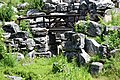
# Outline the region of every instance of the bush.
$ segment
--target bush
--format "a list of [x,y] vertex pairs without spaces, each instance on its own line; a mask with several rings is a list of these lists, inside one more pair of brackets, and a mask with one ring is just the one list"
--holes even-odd
[[9,21],[13,20],[15,14],[13,10],[11,5],[3,5],[0,9],[0,20],[5,21]]
[[41,10],[41,9],[43,6],[44,5],[43,0],[27,0],[27,1],[29,4],[29,8],[32,9],[36,9]]

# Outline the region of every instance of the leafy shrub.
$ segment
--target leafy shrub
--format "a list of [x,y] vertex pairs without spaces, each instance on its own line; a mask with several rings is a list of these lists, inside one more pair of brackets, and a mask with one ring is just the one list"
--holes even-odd
[[13,20],[15,14],[13,10],[11,5],[3,5],[0,9],[0,20],[5,21],[9,21]]
[[120,63],[119,60],[120,62],[120,53],[119,55],[120,52],[118,52],[114,54],[116,55],[114,57],[113,55],[110,59],[106,59],[106,61],[104,65],[104,69],[102,73],[100,74],[103,76],[105,76],[109,78],[109,80],[119,80],[120,78],[120,65],[119,67]]
[[23,31],[25,31],[29,32],[30,37],[32,37],[32,34],[29,27],[30,26],[28,21],[26,20],[22,20],[20,23],[20,29]]
[[0,61],[0,65],[5,67],[6,66],[12,67],[16,66],[17,62],[16,58],[11,55],[13,54],[7,53],[9,54],[5,54],[3,59]]
[[27,1],[29,4],[29,8],[32,9],[37,9],[41,10],[42,6],[44,5],[43,0],[27,0]]
[[87,33],[87,31],[89,27],[89,21],[88,19],[87,23],[81,22],[80,20],[80,24],[76,25],[75,26],[74,31],[75,29],[75,32]]

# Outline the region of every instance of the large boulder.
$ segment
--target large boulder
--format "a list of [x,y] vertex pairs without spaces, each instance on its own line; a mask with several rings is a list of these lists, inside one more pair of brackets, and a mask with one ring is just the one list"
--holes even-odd
[[27,55],[29,58],[34,59],[35,58],[35,54],[36,54],[35,50],[32,51],[27,54]]
[[85,41],[85,51],[89,54],[91,55],[98,54],[102,56],[109,56],[108,47],[103,45],[101,45],[94,40],[95,39],[90,39],[86,38]]

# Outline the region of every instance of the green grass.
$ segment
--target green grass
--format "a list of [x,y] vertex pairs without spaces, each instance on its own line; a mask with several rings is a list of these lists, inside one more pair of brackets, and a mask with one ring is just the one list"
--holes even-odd
[[[65,58],[60,56],[53,58],[43,58],[35,59],[31,65],[25,65],[27,66],[20,65],[26,61],[22,61],[21,64],[20,64],[15,67],[4,67],[6,68],[0,67],[0,73],[1,71],[0,75],[4,75],[2,74],[9,75],[20,76],[24,78],[26,80],[92,80],[92,78],[90,74],[88,72],[86,68],[82,67],[78,67],[74,65],[71,63],[67,63]],[[54,62],[58,62],[60,64],[65,66],[62,69],[64,70],[60,72],[59,71],[55,73],[53,73],[53,64]],[[29,62],[28,60],[27,62]]]

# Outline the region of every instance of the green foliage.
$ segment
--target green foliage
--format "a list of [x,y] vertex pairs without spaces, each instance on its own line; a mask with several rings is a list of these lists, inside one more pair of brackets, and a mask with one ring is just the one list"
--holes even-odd
[[22,20],[20,23],[20,29],[23,31],[27,31],[29,34],[31,38],[32,36],[32,34],[29,28],[30,24],[29,26],[29,21],[27,20]]
[[89,19],[86,24],[86,22],[81,22],[80,20],[80,23],[76,25],[75,26],[74,30],[76,31],[74,32],[86,33],[87,33],[87,29],[88,30],[90,26],[89,25]]
[[12,67],[16,66],[17,62],[15,57],[11,56],[13,55],[9,53],[5,53],[7,54],[4,54],[4,58],[0,61],[0,66],[2,66],[6,67],[7,66]]
[[109,32],[109,35],[105,37],[106,42],[109,46],[110,49],[119,49],[120,47],[120,37],[119,33],[120,35],[120,30],[116,30],[118,31],[113,31]]
[[7,50],[4,43],[3,32],[3,31],[0,27],[0,66],[5,66],[3,67],[7,66],[14,67],[16,64],[16,58],[15,58],[12,56],[11,51],[9,51],[10,53],[7,53]]
[[100,74],[103,76],[105,76],[109,78],[109,80],[119,80],[120,78],[120,65],[119,67],[120,63],[120,52],[118,52],[114,54],[116,55],[114,57],[113,55],[110,59],[106,59],[106,62],[104,66],[104,70],[103,73]]
[[116,14],[115,12],[111,12],[112,19],[110,20],[112,21],[107,22],[107,25],[114,26],[120,26],[120,20],[119,16],[120,18],[120,13]]
[[112,31],[109,31],[108,35],[104,35],[102,40],[101,37],[97,37],[95,38],[97,42],[99,42],[101,44],[105,44],[109,45],[109,49],[111,50],[115,49],[119,49],[120,47],[120,43],[119,45],[120,41],[120,37],[119,33],[120,35],[120,30],[116,30]]
[[[16,67],[12,68],[9,67],[3,70],[5,71],[3,73],[6,75],[14,75],[23,77],[26,80],[81,80],[79,79],[84,80],[92,80],[92,78],[90,74],[89,74],[87,69],[85,68],[87,67],[78,67],[71,63],[67,63],[67,60],[62,56],[57,56],[59,57],[48,58],[50,59],[46,58],[42,58],[38,59],[40,58],[34,60],[34,61],[31,62],[31,64],[27,63],[29,64],[25,63],[28,64],[23,66],[21,65],[17,65]],[[61,67],[59,68],[62,70],[55,73],[53,71],[53,63],[55,62],[59,63],[60,66],[62,65],[63,66],[65,67]]]
[[27,1],[29,4],[29,8],[32,9],[37,9],[41,10],[42,6],[44,5],[43,0],[27,0]]
[[11,5],[10,4],[8,5],[3,5],[0,9],[0,20],[5,21],[10,21],[14,19],[14,16],[15,14],[13,10]]

